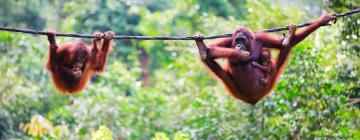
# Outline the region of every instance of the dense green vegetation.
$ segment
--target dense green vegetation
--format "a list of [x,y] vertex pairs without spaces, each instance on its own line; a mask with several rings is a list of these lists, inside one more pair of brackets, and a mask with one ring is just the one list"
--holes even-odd
[[[360,64],[359,28],[360,14],[339,20],[335,25],[319,29],[296,47],[293,51],[288,64],[274,91],[255,106],[250,105],[228,96],[222,85],[216,82],[200,62],[194,42],[190,41],[134,41],[124,40],[116,42],[105,72],[100,76],[93,78],[91,84],[79,94],[74,96],[61,95],[56,91],[44,66],[48,50],[48,43],[46,37],[0,31],[0,139],[146,139],[163,140],[172,139],[176,140],[199,139],[259,139],[263,138],[274,139],[355,139],[360,137],[360,115],[359,104],[347,104],[349,98],[359,98],[360,88],[359,72]],[[20,1],[0,0],[0,26],[7,26],[45,30],[49,28],[62,32],[91,34],[97,31],[111,30],[122,35],[160,35],[185,36],[201,33],[207,35],[229,33],[242,25],[254,30],[283,26],[293,23],[301,23],[318,18],[322,12],[343,12],[360,7],[360,1],[317,0],[285,1],[272,0],[271,2],[263,0],[250,1],[242,0],[182,0],[138,0],[134,1],[120,0],[78,0],[70,1],[24,0]],[[149,67],[144,66],[140,61],[140,55],[148,56]],[[59,42],[73,41],[78,39],[58,37]],[[143,75],[144,71],[149,73],[149,77]]]

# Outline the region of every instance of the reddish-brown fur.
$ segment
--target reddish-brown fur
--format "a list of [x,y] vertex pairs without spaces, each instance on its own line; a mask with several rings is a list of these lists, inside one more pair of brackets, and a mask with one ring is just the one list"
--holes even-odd
[[[335,14],[328,14],[315,21],[310,25],[296,32],[293,36],[289,46],[282,46],[283,37],[262,32],[253,32],[245,28],[243,28],[236,30],[231,38],[218,39],[213,42],[209,43],[208,48],[204,43],[201,37],[196,40],[196,43],[199,49],[200,55],[202,60],[215,76],[218,79],[225,85],[225,87],[232,96],[251,104],[255,104],[270,92],[274,87],[277,80],[285,67],[288,56],[293,47],[304,39],[311,33],[321,26],[326,24],[330,21],[336,19]],[[270,73],[269,81],[263,85],[259,81],[265,77],[265,73],[260,69],[256,68],[252,63],[253,62],[259,63],[259,55],[263,47],[279,50],[279,54],[276,60],[271,60]],[[246,58],[239,50],[235,49],[235,40],[245,36],[248,40],[248,50],[250,53],[250,58]],[[227,64],[224,69],[213,59],[224,58],[227,60]],[[290,28],[296,28],[295,26]]]
[[260,69],[264,74],[264,78],[262,79],[260,79],[260,83],[263,84],[267,84],[269,82],[270,76],[271,68],[275,67],[273,66],[274,64],[271,58],[271,54],[270,49],[264,48],[263,49],[262,47],[261,52],[259,55],[259,59],[260,63],[253,61],[251,64],[256,68]]
[[[65,43],[57,45],[54,32],[48,32],[48,38],[50,45],[49,51],[49,55],[46,66],[47,69],[50,73],[54,84],[59,91],[63,93],[68,93],[73,94],[78,92],[85,88],[92,75],[104,71],[107,59],[107,56],[112,46],[112,38],[116,35],[110,31],[105,33],[105,39],[101,40],[100,38],[101,34],[96,34],[97,37],[93,40],[93,47],[83,42],[77,42]],[[97,47],[101,44],[100,48]]]

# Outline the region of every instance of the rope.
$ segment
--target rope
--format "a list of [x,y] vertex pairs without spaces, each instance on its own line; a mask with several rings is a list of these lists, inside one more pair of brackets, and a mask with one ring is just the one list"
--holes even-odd
[[[129,39],[140,40],[194,40],[197,38],[193,36],[180,37],[162,36],[133,36],[121,35],[119,36],[115,36],[114,39],[131,40]],[[33,34],[42,35],[47,35],[47,32],[27,29],[22,29],[10,27],[4,27],[0,26],[0,30],[12,32],[16,32]],[[94,38],[94,35],[82,34],[76,34],[60,33],[56,33],[56,36],[70,37],[75,38]],[[288,26],[284,26],[286,27],[281,27],[269,29],[259,30],[255,32],[276,32],[281,31],[288,30]],[[222,38],[231,37],[232,34],[221,34],[217,35],[205,36],[204,39],[211,39]],[[344,13],[340,14],[336,14],[337,18],[342,17],[348,16],[352,14],[358,13],[360,12],[360,8]],[[308,26],[312,23],[311,22],[305,23],[297,25],[298,28]],[[325,26],[327,25],[322,25]]]

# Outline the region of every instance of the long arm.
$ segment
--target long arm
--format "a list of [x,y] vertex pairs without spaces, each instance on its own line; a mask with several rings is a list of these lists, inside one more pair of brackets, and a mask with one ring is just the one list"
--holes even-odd
[[112,46],[112,40],[115,36],[115,34],[113,32],[109,31],[105,33],[105,35],[103,43],[101,47],[101,51],[98,60],[99,58],[97,68],[96,70],[101,72],[102,71],[106,68],[105,67],[107,59],[108,53],[109,53]]
[[335,20],[337,19],[336,14],[332,13],[333,14],[328,14],[324,15],[305,28],[300,30],[301,31],[296,32],[293,38],[290,42],[290,46],[294,46],[298,43],[305,39],[307,36],[320,27],[324,25],[330,24],[329,23],[330,21]]
[[50,46],[49,44],[49,63],[48,67],[53,70],[54,69],[55,69],[57,62],[56,63],[57,57],[57,56],[56,52],[58,47],[56,41],[55,37],[55,33],[51,31],[49,31],[47,35]]
[[[201,49],[204,49],[200,51],[200,55],[203,60],[208,57],[209,58],[215,59],[220,58],[227,58],[246,61],[249,57],[249,53],[245,52],[241,52],[233,48],[229,48],[231,47],[232,38],[222,38],[210,43],[207,48],[206,46]],[[202,53],[202,52],[206,52],[207,53]],[[198,47],[199,45],[197,41]]]
[[300,31],[296,31],[296,26],[294,25],[290,25],[289,28],[289,36],[291,36],[292,40],[289,41],[289,46],[282,47],[280,50],[280,51],[276,64],[276,75],[278,75],[278,74],[286,61],[287,57],[291,50],[293,46],[300,42],[304,39],[311,33],[323,25],[327,24],[332,20],[336,19],[336,15],[334,14],[329,14],[322,16],[322,17],[315,21],[310,25],[305,28],[301,29]]
[[97,62],[98,64],[98,60],[97,60],[99,53],[98,53],[99,51],[98,46],[101,46],[99,45],[101,42],[101,35],[103,34],[99,33],[95,33],[95,38],[93,38],[93,46],[91,52],[91,57],[90,62],[91,60],[91,66],[93,69],[97,69],[98,65]]
[[[293,37],[289,44],[291,47],[294,46],[303,40],[310,34],[320,27],[327,24],[332,20],[336,19],[336,15],[334,14],[328,14],[321,17],[317,20],[313,22],[309,26],[305,27],[297,32],[296,33]],[[271,48],[275,48],[280,49],[282,48],[283,37],[277,35],[273,35],[268,33],[262,32],[257,32],[256,34],[256,38],[262,41],[265,47]]]
[[[263,32],[258,32],[260,33],[256,33],[257,37],[257,39],[261,40],[263,42],[263,46],[266,47],[271,48],[282,49],[283,46],[282,45],[284,38],[280,36],[267,33]],[[303,40],[311,33],[321,26],[322,25],[317,22],[317,20],[310,25],[302,29],[295,34],[292,39],[289,43],[289,47],[295,46],[295,45]]]

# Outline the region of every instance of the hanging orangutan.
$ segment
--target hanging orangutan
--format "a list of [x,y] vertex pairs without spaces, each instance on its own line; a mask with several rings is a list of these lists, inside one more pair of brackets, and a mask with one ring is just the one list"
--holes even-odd
[[99,33],[95,34],[95,38],[93,40],[93,47],[83,42],[77,41],[78,42],[64,43],[58,46],[55,39],[56,33],[50,30],[47,35],[50,44],[49,51],[49,55],[46,66],[47,70],[50,72],[53,82],[58,90],[63,93],[67,93],[74,94],[82,90],[86,85],[90,79],[92,75],[104,71],[108,55],[112,46],[112,40],[115,36],[114,32],[109,31],[104,34],[104,39],[101,39],[102,34]]
[[[224,38],[213,41],[206,46],[203,41],[203,36],[196,36],[196,43],[198,47],[201,59],[204,63],[215,76],[220,81],[224,84],[229,93],[236,98],[254,105],[272,90],[277,80],[281,74],[292,48],[307,37],[311,33],[320,27],[327,24],[331,21],[336,19],[336,14],[328,14],[323,16],[306,27],[296,32],[296,25],[289,25],[289,37],[290,39],[287,46],[283,46],[284,37],[263,32],[254,32],[244,28],[237,29],[233,34],[231,38]],[[270,52],[267,52],[266,48],[280,50],[276,60],[270,60],[271,56]],[[223,68],[214,60],[218,58],[225,58],[227,62],[226,66]]]

